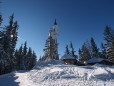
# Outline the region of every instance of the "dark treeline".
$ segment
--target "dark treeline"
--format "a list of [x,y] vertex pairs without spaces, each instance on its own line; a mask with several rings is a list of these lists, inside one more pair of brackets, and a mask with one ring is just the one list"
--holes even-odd
[[101,47],[99,49],[97,46],[93,37],[92,39],[91,37],[90,41],[88,41],[84,43],[83,44],[81,48],[80,48],[78,52],[79,54],[79,60],[82,61],[86,61],[92,58],[97,58],[98,57],[102,58],[107,59],[112,62],[114,63],[114,30],[112,29],[108,26],[106,26],[104,32],[104,37],[105,43],[101,43]]
[[[113,65],[114,63],[114,30],[112,29],[108,26],[106,26],[104,30],[104,43],[101,43],[101,44],[100,48],[98,48],[96,43],[95,42],[94,38],[92,36],[90,39],[83,43],[81,48],[79,48],[78,53],[78,55],[75,54],[76,51],[74,49],[72,44],[71,42],[69,47],[67,44],[65,52],[66,56],[67,57],[63,57],[65,56],[64,54],[61,60],[65,63],[66,60],[68,63],[71,63],[71,59],[73,57],[77,58],[73,60],[75,61],[76,59],[77,61],[78,62],[72,64],[81,65],[89,65],[87,62],[92,59],[96,60],[101,59],[105,60],[101,62],[98,63],[100,63],[109,65]],[[39,60],[40,61],[42,61],[41,57]],[[70,56],[71,58],[69,58],[69,54]],[[95,63],[94,61],[93,64]],[[69,48],[70,46],[70,50]],[[68,56],[68,60],[67,58]]]
[[14,15],[10,16],[9,19],[9,24],[4,26],[2,26],[2,23],[3,19],[1,14],[0,17],[0,75],[3,74],[11,72],[17,70],[28,70],[32,69],[36,62],[36,55],[34,51],[31,50],[33,49],[29,48],[31,47],[27,48],[27,43],[26,41],[23,47],[22,45],[19,49],[15,50],[16,45],[18,37],[18,31],[17,31],[19,26],[17,21],[14,21]]

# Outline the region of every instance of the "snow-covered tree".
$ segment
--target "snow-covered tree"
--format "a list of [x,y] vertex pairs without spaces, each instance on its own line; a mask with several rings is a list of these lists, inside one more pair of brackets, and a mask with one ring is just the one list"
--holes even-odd
[[106,50],[106,56],[110,61],[114,62],[114,30],[112,29],[108,26],[107,25],[104,31],[104,38],[106,42],[105,46]]
[[47,40],[46,40],[44,52],[45,52],[44,57],[43,55],[42,60],[46,61],[47,60],[52,60],[50,59],[58,60],[59,58],[57,49],[57,45],[58,45],[52,37],[50,34]]
[[17,65],[16,69],[19,70],[29,70],[33,68],[35,66],[37,57],[34,51],[32,54],[32,50],[29,46],[29,50],[27,47],[27,42],[25,42],[23,47],[22,44],[19,49],[20,50],[16,50],[14,56],[16,59],[16,67]]
[[0,31],[0,47],[1,45],[0,55],[1,59],[0,57],[0,64],[3,65],[4,68],[0,70],[4,70],[5,71],[2,73],[7,73],[12,71],[13,69],[14,71],[14,57],[13,56],[14,52],[17,39],[17,30],[18,26],[17,22],[15,22],[13,21],[14,15],[13,15],[9,17],[9,25],[5,26],[3,30]]

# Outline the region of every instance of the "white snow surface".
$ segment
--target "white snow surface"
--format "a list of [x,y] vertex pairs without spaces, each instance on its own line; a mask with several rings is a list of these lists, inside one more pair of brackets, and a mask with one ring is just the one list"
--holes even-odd
[[93,66],[83,66],[69,65],[65,65],[60,62],[62,61],[48,61],[50,62],[45,62],[39,63],[30,71],[26,72],[22,71],[14,72],[9,74],[1,75],[0,78],[0,86],[114,86],[114,66],[109,66],[97,64]]

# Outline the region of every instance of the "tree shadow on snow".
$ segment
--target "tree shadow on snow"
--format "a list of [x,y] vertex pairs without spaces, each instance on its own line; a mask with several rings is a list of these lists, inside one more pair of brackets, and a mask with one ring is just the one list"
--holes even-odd
[[15,74],[4,74],[6,75],[1,75],[0,78],[0,86],[19,86],[19,82],[14,81],[19,77],[15,76]]

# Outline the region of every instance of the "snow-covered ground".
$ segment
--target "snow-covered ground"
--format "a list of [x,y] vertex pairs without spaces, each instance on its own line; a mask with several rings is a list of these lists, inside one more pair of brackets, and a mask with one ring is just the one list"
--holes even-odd
[[99,65],[99,64],[92,66],[85,66],[67,65],[61,64],[60,62],[54,61],[53,62],[49,62],[41,63],[37,64],[31,71],[27,72],[17,72],[4,75],[0,76],[0,86],[114,86],[114,66]]

